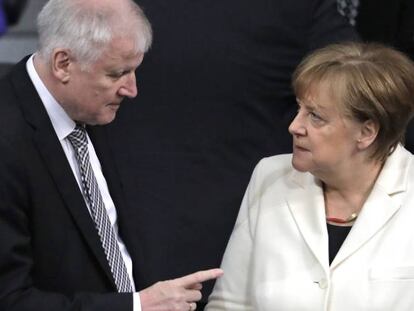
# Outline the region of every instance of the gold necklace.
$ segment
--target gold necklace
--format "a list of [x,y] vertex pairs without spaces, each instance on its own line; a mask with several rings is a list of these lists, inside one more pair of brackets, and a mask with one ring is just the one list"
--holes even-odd
[[348,218],[344,219],[342,219],[334,217],[326,217],[326,221],[334,223],[345,224],[355,221],[357,219],[358,215],[357,213],[352,213]]

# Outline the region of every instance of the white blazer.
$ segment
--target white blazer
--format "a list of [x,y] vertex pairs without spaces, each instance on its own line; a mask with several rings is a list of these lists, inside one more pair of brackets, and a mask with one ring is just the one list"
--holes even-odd
[[413,155],[400,145],[387,160],[370,194],[350,232],[331,265],[329,265],[328,236],[325,214],[323,191],[320,182],[309,173],[301,173],[292,168],[290,155],[281,155],[263,159],[256,167],[241,206],[238,218],[223,259],[222,266],[225,274],[217,282],[205,311],[225,310],[286,311],[368,311],[414,311],[414,174]]

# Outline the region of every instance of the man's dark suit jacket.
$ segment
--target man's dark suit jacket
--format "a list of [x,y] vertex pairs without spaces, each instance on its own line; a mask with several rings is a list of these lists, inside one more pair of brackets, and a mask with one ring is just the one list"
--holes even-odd
[[[11,73],[0,80],[0,258],[0,311],[17,310],[49,311],[70,310],[112,310],[132,311],[132,294],[114,294],[116,288],[98,235],[72,171],[44,107],[25,69],[26,58],[12,69]],[[120,233],[126,245],[130,244],[127,232],[129,216],[123,207],[121,189],[105,140],[104,128],[92,128],[89,133],[96,149],[113,199],[117,208]],[[130,251],[133,262],[135,252]]]
[[[297,107],[290,85],[292,71],[307,52],[315,48],[336,41],[356,38],[352,29],[338,12],[335,0],[224,0],[202,1],[136,0],[144,9],[152,24],[154,32],[154,44],[137,72],[139,94],[134,100],[125,102],[109,132],[112,143],[118,150],[115,155],[129,202],[133,208],[137,225],[134,229],[140,240],[148,265],[141,280],[148,285],[156,281],[175,277],[195,270],[218,266],[237,215],[243,194],[254,166],[262,157],[291,151],[291,139],[287,129]],[[209,294],[211,286],[205,285],[204,298]]]

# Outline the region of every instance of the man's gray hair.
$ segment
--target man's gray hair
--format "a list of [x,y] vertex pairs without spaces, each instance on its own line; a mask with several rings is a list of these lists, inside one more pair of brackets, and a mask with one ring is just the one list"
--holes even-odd
[[44,60],[49,61],[53,50],[57,48],[68,48],[82,65],[87,66],[98,60],[104,50],[114,37],[127,37],[134,41],[136,52],[145,53],[151,45],[152,41],[152,31],[150,23],[141,9],[137,4],[130,0],[111,0],[108,6],[108,1],[99,1],[93,5],[84,0],[49,0],[39,14],[37,20],[39,36],[39,52]]

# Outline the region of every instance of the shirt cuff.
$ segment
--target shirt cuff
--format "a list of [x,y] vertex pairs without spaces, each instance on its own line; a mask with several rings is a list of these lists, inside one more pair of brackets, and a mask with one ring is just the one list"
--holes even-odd
[[141,307],[140,296],[138,292],[134,292],[136,293],[133,293],[133,311],[141,311]]

